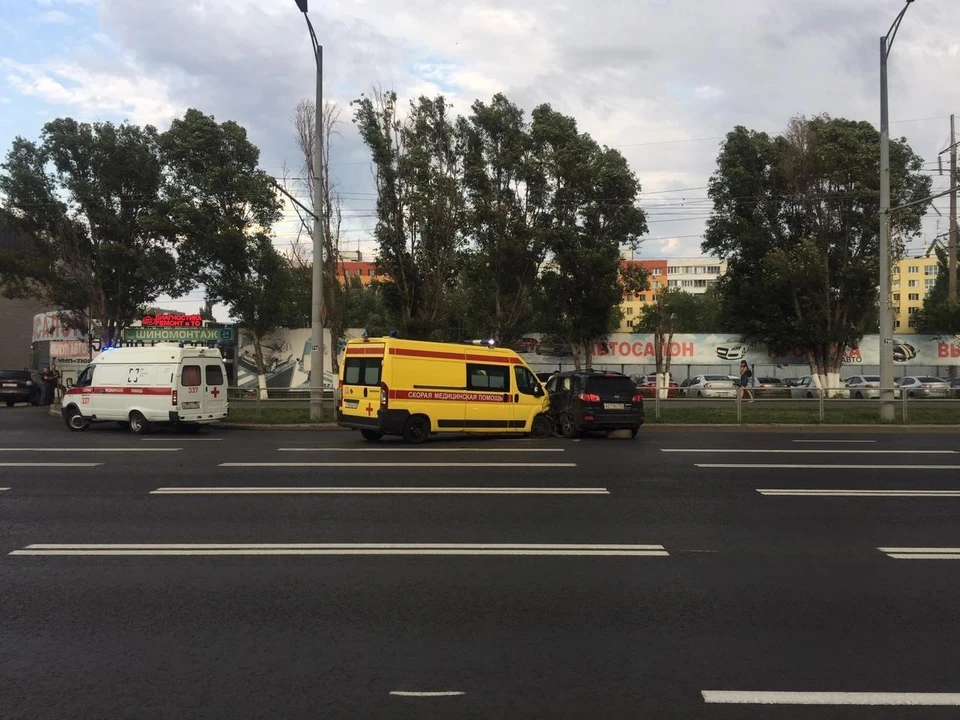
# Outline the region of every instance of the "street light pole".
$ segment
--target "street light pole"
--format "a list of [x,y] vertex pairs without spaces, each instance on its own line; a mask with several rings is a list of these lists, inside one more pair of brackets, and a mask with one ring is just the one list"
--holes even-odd
[[890,232],[890,174],[888,96],[887,83],[887,61],[894,38],[904,15],[912,0],[906,0],[906,4],[898,15],[885,36],[880,38],[880,187],[879,214],[879,279],[880,287],[879,310],[880,409],[881,420],[887,422],[893,421],[895,417],[893,347],[893,319],[890,275],[891,263]]
[[313,203],[314,209],[312,283],[312,301],[311,324],[312,329],[310,418],[314,420],[322,420],[324,368],[324,333],[322,316],[323,300],[323,222],[325,217],[322,192],[322,132],[323,90],[322,79],[323,75],[322,54],[323,48],[319,43],[308,14],[308,0],[296,0],[297,5],[303,14],[307,24],[312,43],[316,65],[315,131],[312,162],[313,170]]

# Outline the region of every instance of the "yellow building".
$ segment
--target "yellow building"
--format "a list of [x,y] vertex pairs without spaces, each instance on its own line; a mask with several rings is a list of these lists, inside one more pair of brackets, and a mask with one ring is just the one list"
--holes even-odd
[[938,261],[936,255],[932,254],[925,256],[904,258],[893,265],[891,276],[892,294],[894,310],[894,333],[903,334],[912,334],[916,332],[913,317],[923,306],[923,300],[933,288],[938,274]]

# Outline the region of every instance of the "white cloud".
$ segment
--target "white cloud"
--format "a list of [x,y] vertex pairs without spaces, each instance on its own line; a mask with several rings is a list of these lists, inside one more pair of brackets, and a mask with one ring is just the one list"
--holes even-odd
[[713,99],[719,97],[723,94],[722,90],[711,85],[702,85],[695,88],[693,92],[698,98],[705,99]]
[[41,14],[38,18],[39,22],[50,24],[68,24],[72,22],[72,20],[69,15],[59,10],[50,10]]
[[169,97],[164,83],[131,67],[121,68],[114,72],[86,68],[74,63],[52,63],[30,64],[4,60],[0,65],[8,70],[7,83],[21,94],[39,98],[51,103],[70,106],[93,119],[99,119],[105,114],[120,114],[135,123],[163,124],[176,116],[180,109]]

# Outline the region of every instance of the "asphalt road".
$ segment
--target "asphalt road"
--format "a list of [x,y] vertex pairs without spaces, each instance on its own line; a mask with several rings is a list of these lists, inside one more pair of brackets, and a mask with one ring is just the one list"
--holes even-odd
[[1,409],[0,419],[0,558],[0,718],[485,718],[957,718],[960,711],[960,549],[960,507],[960,434],[643,429],[637,439],[436,439],[415,450],[391,440],[372,447],[352,432],[206,431],[197,437],[160,433],[141,438],[110,425],[74,435],[35,408]]

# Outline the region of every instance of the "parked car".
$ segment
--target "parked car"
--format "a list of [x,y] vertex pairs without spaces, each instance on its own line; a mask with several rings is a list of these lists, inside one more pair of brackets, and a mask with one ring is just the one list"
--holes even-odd
[[0,397],[9,408],[19,402],[24,402],[33,405],[38,405],[40,401],[40,387],[29,370],[0,370]]
[[[644,376],[634,376],[633,379],[641,393],[644,397],[653,398],[656,393],[657,383],[656,374]],[[667,398],[673,398],[679,396],[679,384],[671,379],[668,374],[667,385]]]
[[929,376],[906,376],[901,378],[898,384],[902,391],[906,393],[908,398],[947,398],[951,396],[951,388],[949,383],[941,378]]
[[893,357],[895,362],[905,362],[916,357],[917,353],[916,349],[911,345],[907,343],[898,343],[893,345]]
[[594,430],[610,432],[623,429],[630,430],[631,436],[635,437],[644,421],[644,411],[643,398],[632,380],[625,375],[615,372],[587,371],[568,371],[554,374],[547,383],[547,391],[558,431],[565,437],[575,437]]
[[536,351],[539,341],[537,338],[529,336],[523,336],[511,344],[510,348],[519,353],[532,353]]
[[949,381],[949,383],[951,390],[951,397],[956,399],[960,399],[960,378],[954,378]]
[[737,391],[735,384],[727,375],[698,375],[693,378],[685,390],[685,397],[712,398],[731,398],[736,397]]
[[697,378],[693,377],[688,377],[679,383],[678,388],[678,397],[686,397],[686,388]]
[[572,344],[565,342],[559,341],[549,338],[544,338],[538,342],[535,348],[536,355],[546,355],[558,357],[572,356],[573,352]]
[[[877,375],[860,375],[851,377],[846,380],[846,384],[851,396],[856,399],[879,399],[881,393],[880,388],[880,377]],[[894,391],[895,397],[900,397],[900,389],[895,387]]]
[[757,396],[768,397],[790,397],[790,389],[783,380],[775,377],[759,377],[754,379],[752,389]]
[[[814,398],[819,397],[821,391],[814,380],[812,376],[807,375],[799,378],[795,385],[791,386],[790,391],[792,398]],[[851,392],[846,388],[831,388],[827,390],[828,396],[849,398]]]
[[715,350],[718,357],[725,360],[739,360],[745,357],[747,348],[746,344],[742,342],[739,338],[730,338],[724,343],[717,345]]

